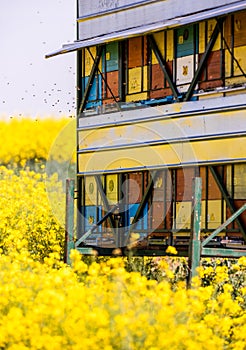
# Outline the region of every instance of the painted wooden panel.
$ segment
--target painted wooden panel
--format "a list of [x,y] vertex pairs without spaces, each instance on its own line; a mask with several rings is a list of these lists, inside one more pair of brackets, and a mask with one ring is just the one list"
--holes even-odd
[[147,87],[148,82],[147,75],[148,71],[148,67],[146,66],[142,67],[133,68],[128,70],[128,94],[137,93],[144,91],[147,91],[148,85]]
[[[235,47],[234,50],[234,55],[237,61],[233,60],[231,54],[226,49],[225,53],[225,75],[226,77],[225,84],[230,86],[230,85],[246,83],[246,79],[243,75],[242,70],[245,74],[246,70],[246,56],[245,54],[246,50],[246,46],[241,46],[239,47]],[[233,68],[232,65],[232,61],[233,63]]]
[[119,95],[119,71],[112,71],[103,75],[104,77],[103,81],[102,82],[103,89],[102,93],[103,99],[112,99],[113,97],[112,95],[113,93],[114,97],[118,97]]
[[246,44],[246,11],[241,11],[243,12],[238,12],[234,14],[234,47],[241,46],[245,46]]
[[174,30],[167,30],[166,35],[167,35],[166,48],[166,61],[172,61],[174,57]]
[[[207,44],[210,41],[211,37],[217,22],[215,19],[212,19],[207,21]],[[212,49],[212,51],[215,51],[220,50],[221,46],[221,35],[219,34],[217,39]]]
[[97,202],[97,185],[94,176],[89,176],[85,177],[85,205],[88,206],[88,205],[92,206],[96,206]]
[[153,202],[151,206],[152,214],[152,220],[151,224],[152,230],[160,229],[164,229],[164,220],[165,216],[164,211],[164,202],[159,201],[157,202]]
[[153,201],[162,201],[166,198],[164,197],[165,191],[164,185],[165,181],[166,171],[159,171],[155,181],[154,183],[153,194]]
[[[242,164],[235,164],[234,167],[234,178],[233,182],[234,184],[234,198],[237,199],[241,199],[246,198],[246,164],[244,163]],[[246,211],[245,214],[246,216]]]
[[[234,200],[234,205],[236,210],[240,209],[246,202],[245,196],[244,199],[238,199]],[[239,216],[240,220],[244,226],[245,228],[246,226],[246,211],[245,211]],[[227,211],[227,218],[228,218],[232,215],[230,211],[228,209]],[[234,227],[237,228],[238,228],[238,226],[236,222],[234,222]],[[239,234],[240,238],[242,236],[241,233]]]
[[205,51],[206,44],[205,40],[206,26],[206,21],[203,21],[199,23],[199,53],[204,53]]
[[198,40],[196,37],[196,26],[194,25],[190,25],[186,26],[182,26],[175,30],[176,42],[176,57],[179,58],[184,56],[188,56],[192,55],[197,52],[197,49],[195,43],[196,40],[198,44]]
[[107,175],[106,178],[106,195],[109,202],[109,204],[116,204],[118,201],[118,176],[117,174],[113,174],[111,175]]
[[176,68],[176,85],[178,86],[178,90],[182,93],[187,91],[189,87],[189,83],[191,82],[194,75],[195,68],[197,65],[197,61],[198,57],[193,55],[189,55],[191,56],[186,56],[178,58],[177,57],[176,63],[177,67]]
[[[165,55],[165,33],[164,31],[160,31],[162,32],[154,33],[153,36],[161,54],[164,59]],[[156,56],[152,50],[151,58],[152,56],[152,64],[158,64],[158,60],[157,60]]]
[[[208,184],[207,182],[208,190],[208,199],[211,200],[221,199],[222,197],[221,191],[220,190],[212,174],[209,169],[208,174]],[[217,169],[217,170],[221,171],[218,169]]]
[[[102,218],[102,214],[101,207],[99,206],[94,206],[90,205],[85,207],[85,231],[87,231]],[[100,225],[98,229],[99,231],[101,230],[101,226]]]
[[154,90],[150,91],[149,96],[150,99],[159,99],[164,98],[168,96],[172,97],[173,95],[171,88],[166,88],[162,89]]
[[[204,21],[199,23],[199,53],[204,53],[207,45],[208,44],[210,40],[216,24],[216,20],[214,19],[210,19],[212,20]],[[221,44],[221,35],[219,34],[214,45],[212,49],[212,51],[215,51],[220,50]]]
[[192,196],[192,180],[195,175],[195,170],[197,170],[194,167],[190,168],[177,169],[176,174],[176,199],[178,202],[183,201],[191,200]]
[[219,199],[223,198],[222,197],[221,193],[218,187],[212,174],[208,169],[207,167],[202,167],[204,166],[200,167],[200,176],[202,179],[202,199],[205,200],[206,198],[210,200]]
[[146,92],[142,92],[144,93],[135,93],[137,94],[126,95],[126,99],[125,97],[126,102],[132,102],[146,100],[148,99],[148,93]]
[[111,43],[107,43],[105,47],[105,54],[103,55],[102,66],[102,70],[104,73],[106,68],[106,72],[108,72],[115,71],[119,69],[119,63],[118,46],[118,42],[113,42]]
[[164,87],[164,79],[165,79],[163,71],[161,68],[159,64],[155,64],[151,66],[151,90],[163,89]]
[[[161,53],[163,58],[168,62],[173,60],[174,54],[174,31],[172,30],[167,30],[165,31],[164,31],[153,34],[154,38]],[[152,63],[153,65],[158,63],[156,56],[152,50]]]
[[[139,206],[138,202],[134,204],[131,204],[127,205],[125,209],[127,214],[126,217],[126,225],[129,226],[132,222],[135,215]],[[142,229],[147,229],[148,227],[148,206],[147,203],[143,210],[143,216],[138,222],[135,227],[135,229],[139,230]]]
[[[230,48],[233,41],[234,47],[242,46],[246,46],[246,11],[242,11],[240,12],[234,13],[233,16],[228,16],[225,23],[225,39]],[[234,39],[233,36],[233,31],[234,33]]]
[[[169,85],[167,81],[165,81],[165,78],[164,73],[159,64],[155,64],[151,66],[151,90],[155,90],[165,88],[163,87],[168,87]],[[173,68],[173,63],[174,62],[170,61],[168,62],[167,63],[167,68],[170,75],[171,76],[172,76]]]
[[[84,65],[85,63],[84,69],[84,73],[82,68],[82,75],[85,76],[89,76],[91,72],[92,67],[94,62],[94,60],[96,57],[96,47],[94,46],[91,47],[87,49],[84,49]],[[102,67],[102,60],[100,60],[99,64],[99,68],[101,71]]]
[[191,225],[191,201],[184,201],[180,202],[176,202],[176,229],[182,230],[183,229],[190,229]]
[[140,172],[136,173],[131,173],[129,174],[128,183],[128,202],[132,204],[134,203],[138,203],[141,201],[142,197],[142,173]]
[[147,65],[147,41],[146,37],[137,37],[128,39],[128,66],[129,70],[131,68],[140,67],[144,65]]
[[[201,77],[201,81],[199,84],[199,88],[204,90],[208,89],[212,89],[221,86],[223,86],[223,80],[221,79],[222,65],[222,61],[221,52],[219,51],[212,51],[209,56],[207,61],[206,66]],[[203,55],[200,55],[199,59],[201,59]]]
[[[102,91],[102,79],[100,75],[96,75],[93,81],[89,96],[86,104],[86,108],[91,108],[96,106],[101,105]],[[84,89],[86,88],[89,77],[84,77],[86,78],[82,78],[82,85],[84,88]]]
[[208,210],[207,214],[207,218],[205,218],[205,212],[206,205],[205,201],[202,201],[201,213],[202,213],[201,227],[205,229],[205,219],[207,220],[207,228],[210,229],[215,229],[221,225],[226,219],[225,217],[226,213],[225,202],[224,205],[223,216],[222,213],[222,205],[221,200],[209,200],[207,203]]

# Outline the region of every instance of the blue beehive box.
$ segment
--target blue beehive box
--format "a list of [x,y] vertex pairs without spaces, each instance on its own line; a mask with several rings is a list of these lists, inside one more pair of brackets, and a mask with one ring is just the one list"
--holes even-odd
[[115,71],[119,69],[118,47],[118,42],[113,42],[111,43],[106,44],[105,51],[105,55],[103,55],[102,66],[102,71],[105,72],[105,67],[107,72]]
[[[92,108],[98,106],[102,104],[102,79],[101,75],[95,75],[90,92],[89,96],[88,97],[88,101],[86,104],[86,108]],[[89,78],[87,75],[86,77],[82,78],[82,84],[83,94],[85,90],[89,79]]]
[[[93,227],[102,217],[102,213],[101,206],[85,206],[85,212],[84,210],[85,216],[85,231],[87,231]],[[99,226],[97,231],[101,231],[101,226]]]
[[[134,218],[135,215],[139,206],[139,203],[133,203],[135,204],[130,204],[126,206],[126,214],[127,212],[126,218],[127,226],[130,226],[133,218]],[[142,229],[147,230],[148,224],[148,205],[146,204],[143,211],[143,215],[142,218],[139,219],[138,222],[135,227],[137,230],[141,230]]]
[[176,51],[176,56],[177,58],[185,56],[188,56],[193,54],[198,53],[198,26],[196,25],[186,25],[188,26],[183,26],[175,30]]

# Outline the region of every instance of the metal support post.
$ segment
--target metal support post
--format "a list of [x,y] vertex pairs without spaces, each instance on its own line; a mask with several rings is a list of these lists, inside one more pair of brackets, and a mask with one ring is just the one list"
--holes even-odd
[[192,203],[191,226],[191,233],[189,249],[189,257],[188,262],[189,268],[188,283],[188,287],[191,287],[192,278],[197,275],[197,269],[200,264],[201,248],[200,236],[201,224],[201,198],[202,180],[199,176],[193,179],[193,190]]
[[70,257],[70,253],[72,249],[75,249],[74,238],[74,193],[75,181],[72,179],[66,179],[66,207],[65,228],[65,254],[64,261],[68,264],[72,263],[71,262]]

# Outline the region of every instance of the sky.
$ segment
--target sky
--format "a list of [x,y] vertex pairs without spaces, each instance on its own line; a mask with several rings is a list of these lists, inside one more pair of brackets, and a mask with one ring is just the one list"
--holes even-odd
[[0,119],[18,116],[23,116],[36,118],[52,116],[56,117],[75,115],[76,79],[75,71],[76,53],[69,53],[45,59],[46,54],[61,48],[63,44],[70,43],[76,40],[76,0],[0,0],[0,115]]

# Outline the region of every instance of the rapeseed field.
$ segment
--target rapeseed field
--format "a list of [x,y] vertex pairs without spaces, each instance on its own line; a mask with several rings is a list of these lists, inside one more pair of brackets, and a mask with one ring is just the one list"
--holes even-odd
[[[8,122],[0,122],[0,131],[2,143],[0,150],[0,301],[0,349],[19,350],[88,350],[160,350],[164,349],[181,350],[215,349],[246,350],[246,257],[237,260],[219,259],[204,259],[198,275],[193,281],[192,289],[186,289],[187,264],[184,258],[135,258],[129,259],[118,257],[114,258],[82,257],[74,250],[71,254],[71,267],[63,263],[64,247],[64,189],[58,173],[47,174],[47,162],[53,142],[70,121],[65,118],[60,120],[12,120]],[[67,161],[60,157],[55,162]],[[54,202],[57,207],[54,214]]]

